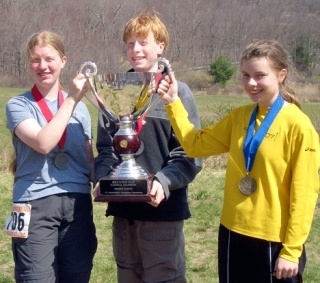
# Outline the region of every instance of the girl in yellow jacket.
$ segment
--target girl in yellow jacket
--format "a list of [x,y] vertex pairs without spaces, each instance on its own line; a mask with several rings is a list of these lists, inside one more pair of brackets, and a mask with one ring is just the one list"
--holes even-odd
[[319,136],[308,117],[302,112],[292,90],[285,84],[288,71],[288,61],[286,53],[277,41],[259,41],[250,45],[244,50],[241,60],[242,85],[253,104],[236,108],[220,121],[211,126],[197,131],[188,120],[188,115],[177,95],[177,84],[173,73],[166,77],[159,86],[158,92],[166,103],[165,107],[175,132],[186,153],[191,157],[204,157],[229,152],[226,174],[224,201],[219,232],[218,254],[219,258],[219,279],[221,283],[250,282],[254,283],[287,282],[301,282],[306,259],[304,244],[309,233],[319,190]]

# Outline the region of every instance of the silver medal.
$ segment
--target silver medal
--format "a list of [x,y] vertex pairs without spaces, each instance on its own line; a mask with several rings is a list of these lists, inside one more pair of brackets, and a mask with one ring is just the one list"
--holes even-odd
[[69,156],[65,153],[64,152],[60,152],[53,158],[53,162],[56,168],[60,170],[66,170],[69,165],[70,160]]
[[242,194],[246,195],[250,195],[256,191],[257,185],[255,180],[248,175],[246,176],[240,180],[239,185],[239,189]]

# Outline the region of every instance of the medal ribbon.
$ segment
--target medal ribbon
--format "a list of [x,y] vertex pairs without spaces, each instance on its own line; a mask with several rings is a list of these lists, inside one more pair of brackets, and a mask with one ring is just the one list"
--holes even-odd
[[[31,92],[41,111],[47,122],[49,123],[53,117],[53,115],[46,102],[45,101],[45,100],[38,89],[36,85],[35,84],[31,90]],[[61,150],[64,146],[66,141],[66,129],[65,129],[61,138],[58,144]],[[60,107],[64,101],[64,97],[62,92],[60,88],[59,87],[58,96],[58,107]]]
[[[142,92],[139,98],[136,103],[135,108],[136,109],[138,109],[144,105],[148,97],[147,96],[149,88],[148,88],[145,86],[146,89],[142,91]],[[138,133],[141,131],[146,119],[147,113],[145,113],[137,120],[134,126],[134,130]],[[157,73],[155,78],[156,82],[156,86],[158,86],[162,78],[162,74],[161,73]]]
[[256,116],[258,111],[258,104],[252,114],[250,119],[249,126],[247,132],[246,138],[245,138],[243,150],[245,159],[247,173],[251,171],[253,164],[258,148],[262,142],[263,139],[274,120],[281,109],[283,105],[284,100],[280,94],[279,94],[276,100],[275,100],[266,116],[256,133],[254,134]]

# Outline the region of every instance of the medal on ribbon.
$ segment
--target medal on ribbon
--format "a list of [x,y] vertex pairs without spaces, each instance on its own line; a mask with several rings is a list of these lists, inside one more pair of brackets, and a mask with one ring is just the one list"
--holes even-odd
[[[65,129],[61,138],[58,143],[59,149],[60,147],[60,152],[53,157],[53,163],[57,169],[62,170],[64,170],[68,168],[70,162],[70,158],[63,150],[66,140],[66,129]],[[43,97],[38,89],[36,85],[35,84],[31,90],[31,92],[41,111],[43,115],[47,121],[48,123],[53,117],[53,115],[50,110]],[[59,89],[58,94],[58,107],[60,107],[64,101],[63,93],[62,93],[61,89]]]
[[252,114],[250,119],[246,137],[244,143],[243,151],[245,159],[246,171],[247,172],[246,176],[241,179],[239,183],[239,189],[242,194],[246,195],[250,195],[256,191],[257,187],[256,181],[249,175],[250,171],[251,171],[256,154],[259,147],[268,130],[279,112],[283,105],[284,100],[280,93],[277,98],[271,107],[268,113],[255,134],[254,133],[256,116],[258,111],[258,104]]
[[70,161],[70,160],[69,156],[65,153],[61,151],[60,153],[56,154],[53,158],[53,163],[57,169],[62,170],[64,170],[68,168]]
[[256,182],[256,181],[247,174],[247,175],[240,180],[239,185],[239,189],[242,194],[246,195],[250,195],[255,192],[257,187]]

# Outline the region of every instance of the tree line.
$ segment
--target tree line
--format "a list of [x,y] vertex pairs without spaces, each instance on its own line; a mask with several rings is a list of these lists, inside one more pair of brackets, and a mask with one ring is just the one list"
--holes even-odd
[[127,70],[128,66],[124,57],[124,46],[122,42],[122,33],[126,22],[140,11],[155,10],[166,25],[170,34],[170,45],[165,54],[176,70],[206,67],[219,56],[223,56],[237,64],[241,52],[248,43],[260,39],[278,39],[290,53],[293,60],[297,59],[301,60],[301,50],[309,57],[303,60],[307,63],[308,75],[319,75],[316,67],[320,59],[320,1],[316,0],[176,0],[151,1],[143,0],[54,0],[0,0],[0,84],[8,86],[14,86],[25,85],[28,80],[24,52],[28,37],[35,32],[46,30],[55,31],[63,37],[67,53],[68,61],[63,77],[68,78],[75,73],[84,61],[94,61],[98,67],[98,73]]

